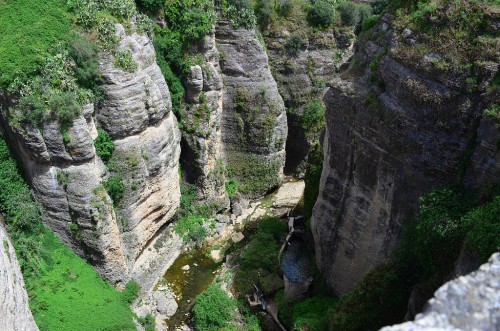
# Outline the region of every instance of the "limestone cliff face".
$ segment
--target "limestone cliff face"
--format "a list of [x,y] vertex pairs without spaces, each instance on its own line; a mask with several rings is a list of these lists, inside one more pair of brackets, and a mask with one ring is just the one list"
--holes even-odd
[[6,231],[3,221],[0,215],[0,285],[0,317],[0,330],[23,331],[31,331],[38,330],[31,312],[28,305],[28,296],[24,287],[24,282],[20,268],[15,253],[14,249]]
[[[289,133],[287,137],[287,150],[285,172],[300,177],[304,176],[307,157],[310,147],[318,138],[320,132],[306,132],[302,125],[301,118],[305,106],[311,101],[320,100],[328,88],[326,83],[333,78],[340,68],[352,55],[355,36],[352,28],[328,29],[324,31],[314,31],[308,26],[298,26],[291,24],[291,27],[274,28],[264,33],[269,59],[280,93],[283,98],[287,112],[288,125]],[[292,51],[287,48],[287,43],[294,37],[299,39],[302,45],[298,50]]]
[[496,253],[484,264],[476,271],[468,275],[457,278],[445,284],[436,291],[433,298],[428,302],[427,307],[422,314],[417,315],[415,321],[380,329],[385,331],[437,330],[441,331],[476,330],[492,331],[500,329],[500,312],[497,305],[500,300],[500,253]]
[[[138,261],[147,244],[172,217],[177,210],[180,197],[178,171],[178,162],[180,151],[180,136],[175,118],[171,112],[171,102],[168,87],[156,63],[154,49],[148,37],[134,33],[128,36],[121,25],[117,25],[117,32],[120,37],[120,48],[129,50],[138,66],[134,73],[129,73],[115,67],[111,56],[103,53],[100,68],[103,79],[104,102],[97,108],[90,104],[84,107],[83,116],[77,119],[67,131],[67,139],[63,139],[59,121],[44,122],[42,129],[28,124],[18,127],[6,127],[6,131],[23,165],[36,197],[41,202],[43,220],[61,239],[68,246],[91,263],[101,275],[113,283],[127,281],[133,274],[137,279],[143,271]],[[107,168],[96,153],[93,141],[97,136],[96,125],[109,132],[117,147]],[[102,183],[111,175],[121,175],[125,189],[122,203],[114,207]]]
[[[317,262],[329,285],[340,295],[347,293],[373,267],[387,259],[397,244],[402,226],[415,214],[419,197],[437,187],[447,186],[462,182],[472,187],[486,186],[499,180],[498,151],[493,142],[498,141],[500,133],[493,121],[483,116],[484,105],[479,93],[465,93],[465,83],[437,75],[430,75],[426,70],[426,56],[420,65],[403,64],[390,51],[407,32],[393,31],[391,27],[392,18],[385,15],[372,33],[376,36],[385,36],[375,40],[361,39],[350,70],[342,74],[343,78],[332,83],[324,98],[327,109],[327,121],[324,148],[324,161],[319,196],[313,211],[312,228],[315,241]],[[379,63],[376,71],[372,74],[368,65],[378,58]],[[369,84],[374,75],[379,82],[378,87]]]
[[215,42],[215,34],[205,37],[197,51],[202,55],[204,60],[202,65],[192,66],[186,82],[186,105],[182,111],[182,121],[185,126],[182,133],[183,137],[182,141],[183,155],[182,159],[185,178],[196,185],[199,199],[218,210],[228,207],[229,201],[225,191],[224,162],[222,152],[222,133],[221,128],[223,84],[220,66],[220,55]]
[[227,167],[228,175],[238,180],[241,184],[240,191],[247,196],[258,196],[281,183],[283,176],[283,168],[285,160],[285,144],[288,130],[285,110],[283,101],[278,91],[277,85],[270,71],[268,57],[254,30],[232,29],[227,22],[222,21],[216,28],[216,40],[220,55],[220,61],[224,86],[222,100],[222,113],[221,124],[223,153]]

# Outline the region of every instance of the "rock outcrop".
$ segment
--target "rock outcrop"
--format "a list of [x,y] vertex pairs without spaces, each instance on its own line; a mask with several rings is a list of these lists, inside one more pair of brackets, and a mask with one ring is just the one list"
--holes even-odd
[[496,253],[484,264],[476,271],[468,275],[457,278],[445,284],[436,291],[433,298],[429,301],[424,312],[416,316],[414,321],[382,328],[381,331],[396,331],[431,330],[442,331],[475,330],[492,331],[500,329],[500,310],[498,306],[500,299],[500,253]]
[[216,27],[216,41],[219,52],[224,86],[222,101],[222,115],[221,124],[223,153],[228,175],[241,183],[240,190],[244,195],[253,197],[261,195],[270,189],[280,184],[283,178],[283,169],[285,161],[285,145],[287,134],[287,120],[283,101],[278,91],[277,85],[271,73],[267,56],[264,47],[257,37],[255,30],[232,29],[227,22],[223,21]]
[[[131,73],[116,67],[110,54],[102,54],[100,69],[103,80],[104,102],[96,109],[90,104],[84,107],[83,116],[77,118],[67,130],[64,139],[59,121],[48,121],[40,128],[30,125],[11,127],[4,121],[11,145],[15,148],[37,199],[41,203],[43,220],[60,238],[67,245],[91,263],[101,275],[113,283],[128,281],[131,277],[140,278],[147,268],[142,263],[141,255],[165,227],[177,210],[180,198],[178,163],[180,151],[180,135],[175,117],[171,111],[171,102],[168,87],[157,64],[153,45],[147,36],[134,33],[127,35],[123,26],[117,24],[117,33],[120,38],[120,49],[129,51],[138,68]],[[107,167],[96,153],[93,140],[97,137],[97,127],[101,127],[108,132],[114,141],[116,148]],[[111,176],[120,176],[124,187],[124,195],[121,203],[114,205],[103,184]]]
[[181,117],[183,126],[182,138],[182,168],[187,181],[196,185],[199,200],[211,206],[216,211],[220,210],[229,206],[229,200],[226,194],[225,187],[224,164],[222,152],[221,128],[223,84],[219,62],[220,58],[215,41],[214,34],[205,37],[197,51],[203,55],[203,64],[192,66],[186,82],[186,105],[182,111]]
[[0,297],[0,330],[19,331],[31,331],[38,330],[31,312],[28,305],[28,296],[24,287],[24,282],[20,267],[16,257],[15,251],[13,247],[4,225],[3,220],[0,215],[0,241],[2,242],[0,246]]
[[312,225],[318,265],[328,283],[339,296],[347,293],[368,271],[388,258],[398,242],[402,227],[416,212],[419,197],[437,187],[453,185],[462,182],[472,187],[484,187],[499,182],[498,151],[492,143],[500,138],[500,134],[492,120],[483,116],[484,105],[479,92],[466,93],[467,83],[452,79],[444,75],[429,75],[431,64],[424,58],[412,66],[402,61],[393,50],[409,32],[391,29],[392,17],[386,14],[370,33],[375,39],[361,38],[349,71],[342,73],[342,79],[333,82],[324,99],[327,109],[323,172],[321,178],[320,193],[313,212]]
[[[305,106],[313,101],[320,100],[328,88],[326,83],[333,78],[343,64],[352,56],[355,37],[353,29],[349,27],[338,27],[321,31],[314,31],[308,24],[304,26],[291,21],[289,25],[274,27],[264,33],[268,54],[274,77],[278,85],[279,91],[284,100],[287,111],[288,127],[289,132],[286,145],[287,152],[286,157],[285,173],[300,177],[304,176],[307,158],[311,145],[318,140],[319,132],[309,132],[304,127],[302,121]],[[290,49],[290,45],[295,39],[298,49]],[[306,22],[305,16],[302,21]]]

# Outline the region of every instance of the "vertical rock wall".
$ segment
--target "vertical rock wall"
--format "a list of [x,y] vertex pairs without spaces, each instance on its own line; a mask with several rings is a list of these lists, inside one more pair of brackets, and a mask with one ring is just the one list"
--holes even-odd
[[24,287],[24,282],[14,249],[6,231],[2,217],[0,216],[0,310],[0,330],[19,331],[33,331],[38,330],[31,312],[28,305],[28,296]]
[[[37,198],[41,202],[43,220],[59,237],[67,245],[90,262],[102,276],[114,283],[127,281],[133,274],[136,279],[147,269],[141,256],[146,247],[172,217],[177,210],[180,198],[178,167],[180,135],[175,117],[171,111],[171,102],[168,87],[156,62],[154,49],[148,37],[134,33],[127,35],[123,26],[117,25],[121,49],[130,51],[137,68],[132,74],[114,66],[111,55],[102,54],[100,69],[103,79],[104,100],[97,110],[91,105],[85,105],[83,113],[66,132],[68,139],[63,139],[59,121],[47,121],[41,129],[31,125],[10,128],[4,119],[3,124],[13,146],[16,150]],[[96,126],[100,126],[109,133],[115,142],[116,148],[112,158],[106,167],[96,154],[93,141],[97,136]],[[111,175],[121,175],[124,186],[124,197],[119,205],[114,206],[102,183]],[[165,234],[164,238],[170,238],[164,246],[168,248],[174,237]]]
[[220,58],[219,52],[215,43],[215,35],[206,36],[197,51],[203,55],[203,65],[192,66],[186,82],[186,105],[182,112],[182,122],[188,127],[184,127],[182,144],[183,152],[182,164],[188,181],[196,184],[199,199],[218,210],[228,207],[229,201],[225,191],[224,163],[222,154],[221,127],[223,84],[219,62]]
[[[491,142],[498,141],[500,133],[493,129],[491,120],[482,117],[483,104],[478,94],[464,93],[464,86],[458,86],[456,81],[438,76],[431,80],[423,71],[404,65],[385,53],[384,49],[391,43],[390,19],[385,17],[372,33],[377,36],[388,36],[377,41],[361,40],[351,71],[343,74],[344,79],[333,82],[324,99],[327,109],[327,121],[324,148],[324,161],[319,196],[313,211],[312,228],[315,241],[317,262],[329,285],[340,295],[347,293],[371,269],[388,258],[398,241],[402,227],[414,214],[418,206],[418,197],[437,187],[453,185],[462,181],[484,187],[491,183],[498,183],[500,172],[497,165],[499,154]],[[380,62],[375,74],[370,72],[369,65],[378,53]],[[381,90],[369,84],[373,74],[385,88]]]
[[246,196],[258,196],[281,183],[283,176],[283,170],[285,159],[285,144],[288,130],[285,110],[283,101],[278,92],[277,85],[271,73],[265,48],[257,36],[255,30],[232,29],[227,22],[221,21],[216,29],[216,40],[219,51],[224,87],[222,101],[222,122],[221,126],[223,151],[227,167],[228,175],[241,183],[240,191]]

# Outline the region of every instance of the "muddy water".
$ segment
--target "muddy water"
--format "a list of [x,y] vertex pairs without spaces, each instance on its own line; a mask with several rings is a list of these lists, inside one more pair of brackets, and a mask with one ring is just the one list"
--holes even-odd
[[[179,307],[176,313],[166,321],[170,331],[175,329],[175,328],[187,323],[190,319],[190,313],[195,301],[195,297],[207,289],[210,284],[214,281],[218,273],[220,264],[214,263],[212,259],[206,256],[204,248],[184,253],[179,256],[174,263],[168,270],[164,277],[176,296]],[[189,265],[189,270],[181,270],[185,265]]]
[[[164,277],[165,281],[175,294],[179,306],[177,311],[173,316],[165,321],[169,330],[175,330],[176,328],[189,323],[191,316],[191,311],[195,303],[196,296],[206,290],[215,279],[219,273],[221,268],[221,263],[214,263],[207,253],[207,249],[194,249],[186,253],[182,253],[168,270]],[[277,190],[254,202],[255,206],[247,211],[246,218],[248,219],[244,223],[244,229],[245,240],[237,245],[240,247],[245,244],[251,234],[256,230],[259,220],[266,214],[276,214],[277,210],[273,210],[275,200],[279,197],[279,190]],[[293,207],[298,203],[300,198],[295,198],[289,203]],[[298,183],[298,181],[292,180],[288,180],[290,184]],[[304,188],[299,186],[299,197]],[[189,270],[182,270],[185,265],[189,265]],[[230,247],[226,252],[226,254],[232,251]]]

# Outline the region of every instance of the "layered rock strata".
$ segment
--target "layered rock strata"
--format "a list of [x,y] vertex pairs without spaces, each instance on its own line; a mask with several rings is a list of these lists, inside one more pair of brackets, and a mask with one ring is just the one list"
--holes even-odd
[[256,30],[232,29],[227,22],[223,21],[216,28],[216,40],[219,51],[224,87],[222,99],[222,114],[221,125],[223,153],[228,175],[241,183],[240,190],[244,195],[253,197],[261,195],[270,189],[280,184],[283,178],[283,170],[285,159],[285,145],[288,129],[284,104],[270,70],[268,58],[264,47],[257,37]]
[[0,330],[23,331],[39,331],[36,325],[33,317],[28,305],[28,296],[24,287],[24,282],[18,261],[17,260],[14,248],[6,231],[3,219],[0,215],[0,285]]
[[386,14],[372,32],[371,36],[378,36],[376,40],[361,39],[354,59],[348,72],[342,74],[343,78],[333,82],[324,99],[327,108],[323,171],[320,186],[320,193],[313,211],[312,228],[315,241],[317,262],[328,283],[339,296],[347,293],[371,269],[388,258],[398,242],[402,227],[414,214],[418,206],[418,198],[436,188],[464,182],[468,186],[483,187],[499,182],[498,151],[491,142],[498,141],[500,134],[492,120],[483,116],[484,105],[479,93],[466,93],[466,84],[442,75],[429,75],[431,63],[424,59],[413,67],[403,63],[390,52],[407,33],[391,30],[392,18]]
[[427,306],[423,313],[417,315],[414,321],[382,328],[381,331],[399,331],[428,330],[445,331],[476,330],[492,331],[500,329],[500,310],[498,306],[500,299],[500,253],[496,253],[484,264],[476,271],[466,276],[463,276],[448,282],[439,288],[432,299],[428,301]]
[[223,84],[219,62],[220,58],[215,41],[215,35],[206,36],[197,51],[203,56],[203,64],[192,66],[186,81],[186,106],[182,111],[183,133],[182,146],[183,152],[182,163],[185,177],[188,182],[195,183],[200,200],[218,210],[228,207],[229,201],[225,191],[224,163],[222,154],[221,127]]
[[[289,132],[286,145],[287,151],[286,158],[285,173],[300,177],[304,176],[310,146],[318,140],[319,132],[312,132],[304,127],[302,120],[305,106],[311,102],[322,99],[323,94],[328,88],[325,84],[334,77],[340,68],[353,55],[353,45],[355,38],[353,28],[339,28],[313,32],[311,28],[292,25],[290,28],[272,29],[264,33],[268,54],[274,77],[278,85],[280,94],[283,98],[287,110],[288,126]],[[299,49],[291,49],[288,45],[294,38],[298,40]]]
[[[115,66],[112,55],[102,54],[100,69],[103,80],[104,102],[96,109],[90,104],[84,107],[83,116],[77,118],[67,130],[64,139],[59,121],[46,121],[41,128],[30,125],[10,127],[4,122],[11,144],[16,150],[37,199],[41,203],[43,220],[59,237],[68,246],[91,263],[101,275],[113,283],[127,281],[133,274],[137,278],[147,269],[139,259],[152,239],[156,238],[160,229],[172,218],[178,207],[180,197],[178,167],[180,135],[175,117],[171,111],[171,102],[168,87],[156,62],[154,49],[148,37],[134,33],[127,35],[123,26],[117,24],[117,33],[120,38],[120,49],[129,51],[138,68],[131,73]],[[108,132],[114,141],[116,148],[111,159],[106,166],[96,153],[93,140],[97,137],[97,125]],[[124,195],[121,203],[114,205],[103,184],[111,176],[120,176],[124,187]]]

